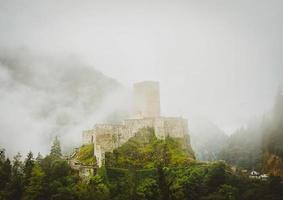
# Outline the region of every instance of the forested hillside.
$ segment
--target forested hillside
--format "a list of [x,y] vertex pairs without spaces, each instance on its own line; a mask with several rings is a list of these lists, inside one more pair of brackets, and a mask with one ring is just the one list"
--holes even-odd
[[223,147],[218,156],[218,159],[227,161],[229,163],[250,170],[254,169],[259,170],[261,169],[262,157],[262,147],[263,127],[264,119],[254,119],[248,123],[247,127],[239,129],[229,137],[226,143]]
[[248,123],[247,127],[240,129],[230,136],[226,144],[220,153],[218,158],[226,161],[231,164],[239,166],[246,169],[255,169],[267,173],[283,177],[283,100],[282,91],[279,91],[275,100],[274,108],[270,116],[254,119]]
[[[236,173],[231,170],[230,166],[223,162],[200,163],[193,161],[191,155],[185,151],[181,151],[176,141],[168,140],[162,142],[153,137],[146,137],[151,135],[151,131],[146,131],[145,135],[137,137],[144,137],[144,141],[137,143],[133,140],[123,146],[108,159],[108,164],[97,170],[97,174],[90,176],[88,180],[83,180],[78,176],[78,172],[71,169],[66,160],[62,158],[61,150],[59,141],[56,139],[53,144],[50,154],[43,158],[39,154],[35,159],[31,151],[22,162],[20,154],[16,155],[12,161],[5,156],[5,151],[1,150],[0,159],[0,199],[3,200],[188,200],[186,199],[198,200],[281,200],[283,193],[283,187],[278,177],[271,177],[266,181],[251,179]],[[146,152],[141,152],[141,147],[144,143]],[[159,151],[152,151],[152,147]],[[112,158],[116,153],[116,159]]]
[[264,135],[263,150],[263,170],[268,173],[270,173],[283,177],[283,93],[280,89],[277,95],[274,107],[273,115],[273,119],[272,121],[266,130]]

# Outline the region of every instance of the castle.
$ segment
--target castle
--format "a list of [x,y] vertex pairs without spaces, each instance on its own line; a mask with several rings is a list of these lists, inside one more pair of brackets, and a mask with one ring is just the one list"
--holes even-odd
[[183,147],[185,149],[190,147],[190,142],[189,138],[187,121],[181,117],[164,117],[160,116],[160,98],[159,83],[152,81],[145,81],[134,84],[134,110],[133,117],[129,119],[125,119],[121,124],[96,124],[93,129],[89,130],[83,131],[83,144],[94,144],[94,152],[99,168],[103,165],[106,152],[111,152],[126,142],[137,133],[139,129],[148,127],[153,128],[157,138],[164,139],[167,137],[171,137],[182,141]]

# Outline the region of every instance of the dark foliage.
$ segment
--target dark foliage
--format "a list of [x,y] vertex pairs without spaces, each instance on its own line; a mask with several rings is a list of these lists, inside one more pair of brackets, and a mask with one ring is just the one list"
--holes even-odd
[[[168,139],[161,143],[155,138],[151,138],[148,142],[134,143],[138,141],[133,140],[117,152],[119,162],[110,155],[111,161],[111,165],[105,166],[97,170],[97,174],[90,177],[88,181],[84,181],[80,179],[77,172],[72,170],[66,161],[58,154],[53,153],[44,157],[38,156],[35,160],[30,152],[22,163],[20,154],[16,155],[11,163],[5,155],[5,150],[0,151],[0,200],[223,200],[281,200],[283,195],[283,186],[279,177],[271,177],[266,181],[250,179],[249,178],[233,172],[230,167],[224,162],[203,163],[193,162],[184,162],[184,157],[191,155],[185,152],[181,153],[175,141]],[[148,153],[141,152],[140,145],[144,145],[145,149]],[[61,152],[60,145],[58,146],[56,152]],[[141,159],[141,156],[148,156],[148,159]],[[117,168],[120,164],[124,168]],[[126,153],[131,150],[131,154]],[[159,155],[154,155],[155,151]],[[152,144],[147,146],[145,143]],[[152,158],[159,159],[154,161]],[[129,145],[133,143],[138,145]]]

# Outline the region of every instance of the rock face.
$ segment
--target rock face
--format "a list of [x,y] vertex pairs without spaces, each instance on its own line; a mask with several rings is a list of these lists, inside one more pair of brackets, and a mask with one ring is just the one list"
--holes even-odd
[[[160,114],[159,91],[159,84],[155,82],[142,82],[134,85],[134,90],[135,102],[134,117],[131,119],[127,119],[119,124],[96,124],[94,129],[85,131],[83,133],[83,140],[84,144],[94,143],[94,152],[99,168],[103,164],[105,157],[105,152],[112,152],[114,149],[119,147],[133,137],[140,129],[149,127],[154,129],[154,133],[158,139],[164,139],[167,137],[175,138],[182,141],[182,148],[191,150],[190,141],[188,130],[188,121],[180,117],[161,117]],[[139,115],[137,118],[137,110]]]
[[264,159],[263,170],[264,171],[275,176],[281,176],[279,177],[283,178],[283,158],[274,154],[268,154],[268,153],[264,155]]

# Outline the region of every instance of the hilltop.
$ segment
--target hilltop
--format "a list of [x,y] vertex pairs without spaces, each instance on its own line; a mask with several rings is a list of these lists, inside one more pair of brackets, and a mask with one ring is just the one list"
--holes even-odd
[[120,147],[116,149],[112,152],[108,152],[105,156],[105,165],[108,167],[131,168],[140,169],[149,168],[153,168],[159,166],[187,166],[195,160],[194,152],[190,147],[182,148],[184,145],[188,146],[188,144],[184,144],[183,145],[184,141],[173,138],[168,137],[163,140],[156,138],[153,128],[143,128],[138,131],[136,135]]

